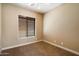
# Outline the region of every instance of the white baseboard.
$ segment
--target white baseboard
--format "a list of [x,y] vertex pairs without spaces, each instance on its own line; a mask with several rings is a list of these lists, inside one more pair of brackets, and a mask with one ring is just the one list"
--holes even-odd
[[79,55],[79,52],[75,51],[70,49],[56,44],[45,40],[39,40],[35,41],[26,43],[20,44],[13,46],[2,48],[2,50],[10,49],[13,48],[21,46],[30,44],[38,42],[43,41],[52,45],[60,48],[73,53],[77,55]]
[[65,47],[61,46],[51,42],[44,40],[43,41],[52,45],[60,48],[70,52],[73,53],[77,55],[79,55],[79,52],[75,51]]
[[13,46],[3,48],[0,50],[4,50],[13,48],[21,46],[30,44],[42,41],[43,40],[38,40],[36,41],[25,43],[20,44]]

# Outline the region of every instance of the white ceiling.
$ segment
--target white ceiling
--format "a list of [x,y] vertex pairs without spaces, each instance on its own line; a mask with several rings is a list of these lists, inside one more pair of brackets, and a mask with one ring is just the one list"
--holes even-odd
[[45,13],[57,7],[63,3],[15,3],[13,4],[27,9],[41,13]]

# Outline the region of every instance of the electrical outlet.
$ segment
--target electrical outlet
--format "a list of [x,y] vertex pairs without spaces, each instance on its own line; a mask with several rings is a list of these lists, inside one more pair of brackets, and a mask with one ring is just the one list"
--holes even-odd
[[58,41],[53,41],[56,43]]
[[61,45],[63,45],[63,42],[61,42]]

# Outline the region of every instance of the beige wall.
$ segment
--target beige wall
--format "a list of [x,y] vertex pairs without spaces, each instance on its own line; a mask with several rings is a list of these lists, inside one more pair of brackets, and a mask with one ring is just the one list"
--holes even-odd
[[2,20],[3,26],[2,25],[3,29],[3,48],[12,46],[17,45],[23,43],[24,45],[24,43],[36,41],[36,39],[35,38],[31,39],[26,39],[28,38],[24,39],[20,39],[18,38],[19,34],[18,27],[18,15],[29,16],[27,17],[32,17],[36,18],[36,25],[35,23],[36,29],[35,28],[36,32],[36,36],[37,40],[41,40],[42,38],[42,32],[43,34],[42,29],[42,15],[38,13],[33,12],[26,9],[25,9],[15,6],[8,4],[2,4],[2,14],[3,22]]
[[[60,7],[58,7],[55,9],[45,14],[44,19],[44,31],[43,29],[44,33],[44,39],[48,41],[56,44],[61,45],[60,43],[63,42],[64,43],[63,46],[65,47],[79,52],[79,4],[65,4],[61,5]],[[56,41],[58,42],[55,42]]]
[[0,5],[0,49],[1,47],[1,3]]

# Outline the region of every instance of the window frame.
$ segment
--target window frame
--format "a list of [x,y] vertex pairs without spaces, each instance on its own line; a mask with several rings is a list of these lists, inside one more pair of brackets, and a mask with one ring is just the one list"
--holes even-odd
[[[19,19],[21,18],[26,19],[27,26],[26,24],[27,28],[27,32],[25,37],[31,37],[35,36],[35,31],[36,33],[35,28],[35,18],[31,17],[26,17],[28,16],[25,17],[21,15],[18,15],[18,25],[19,23]],[[28,22],[29,18],[31,21],[31,18],[34,22],[34,35],[28,35]],[[19,30],[19,25],[18,28]],[[20,35],[20,33],[18,34]],[[23,38],[22,36],[21,38]],[[19,36],[19,37],[20,37],[21,36]]]

